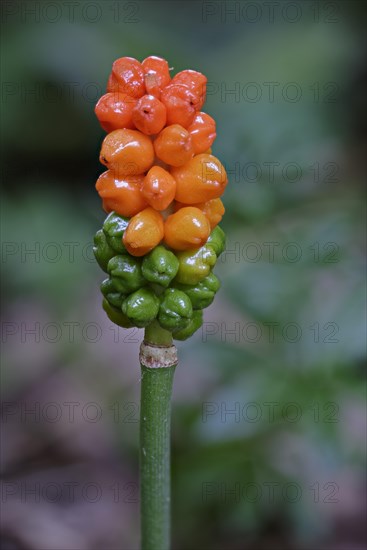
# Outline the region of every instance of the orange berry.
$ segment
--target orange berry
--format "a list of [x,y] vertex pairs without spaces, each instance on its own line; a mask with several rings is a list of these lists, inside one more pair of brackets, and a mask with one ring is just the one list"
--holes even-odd
[[136,100],[133,98],[125,94],[113,93],[107,93],[100,98],[95,107],[95,113],[103,129],[108,133],[114,130],[124,128],[134,128],[134,125],[132,121],[132,115]]
[[215,198],[217,199],[212,199],[206,202],[202,203],[195,204],[196,207],[203,211],[209,221],[211,228],[211,230],[219,224],[225,212],[224,206],[220,198]]
[[215,156],[206,154],[199,154],[192,158],[189,162],[182,166],[178,167],[173,167],[170,171],[176,181],[176,192],[175,199],[185,204],[193,204],[202,202],[206,202],[212,199],[220,197],[223,193],[228,181],[226,171],[220,162]]
[[154,149],[157,157],[164,162],[172,166],[181,166],[190,160],[194,154],[191,137],[188,131],[178,124],[173,124],[163,129],[154,141]]
[[135,59],[130,57],[122,57],[115,61],[112,66],[112,71],[109,78],[107,86],[107,92],[118,92],[135,98],[139,98],[145,94],[144,73],[141,63]]
[[153,166],[145,176],[142,187],[142,193],[145,199],[150,206],[157,210],[165,210],[170,205],[174,198],[176,189],[176,182],[169,172],[158,166]]
[[[212,229],[219,224],[225,212],[224,206],[220,198],[215,198],[217,199],[212,199],[206,202],[198,203],[192,205],[203,211],[210,223]],[[187,205],[177,201],[173,201],[173,211],[176,212]]]
[[147,93],[155,96],[159,99],[161,94],[161,90],[168,85],[171,79],[169,71],[169,67],[167,62],[165,59],[155,56],[150,56],[145,59],[142,63],[143,68],[145,77],[145,85]]
[[193,145],[195,155],[206,152],[210,148],[216,137],[216,124],[213,118],[207,114],[202,112],[196,114],[194,119],[192,123],[188,128],[188,132],[190,133]]
[[114,211],[123,216],[130,217],[142,210],[148,205],[141,191],[141,187],[143,182],[144,176],[127,176],[122,179],[117,178],[115,174],[110,169],[101,174],[96,183],[96,188],[102,200],[103,207],[106,212]]
[[197,71],[191,70],[183,70],[175,75],[172,80],[172,84],[183,84],[187,86],[199,99],[199,111],[205,103],[206,95],[206,91],[207,77],[201,73]]
[[136,130],[124,129],[118,129],[108,134],[103,141],[100,156],[100,162],[110,169],[114,170],[119,178],[126,176],[142,174],[148,170],[152,165],[154,161],[154,149],[151,141],[147,136]]
[[166,107],[157,98],[152,95],[145,95],[139,99],[133,109],[132,120],[138,130],[148,135],[157,134],[163,129],[166,123]]
[[151,207],[147,207],[131,218],[123,237],[123,242],[128,252],[134,256],[142,256],[146,254],[160,243],[164,235],[164,224],[162,215]]
[[161,101],[166,106],[167,112],[167,125],[175,124],[179,124],[185,128],[187,128],[193,121],[196,112],[200,110],[199,99],[189,88],[189,87],[183,84],[173,84],[171,83],[161,91]]
[[210,224],[204,213],[200,209],[190,206],[182,208],[175,213],[169,216],[165,222],[164,233],[164,241],[169,247],[175,250],[186,250],[199,247],[205,244],[210,234]]

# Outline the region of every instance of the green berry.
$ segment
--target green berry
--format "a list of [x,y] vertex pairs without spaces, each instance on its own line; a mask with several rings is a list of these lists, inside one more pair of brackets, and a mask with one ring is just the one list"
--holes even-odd
[[161,327],[172,332],[183,329],[189,322],[193,314],[192,304],[189,298],[184,292],[174,288],[169,288],[162,294],[158,317],[158,321]]
[[158,284],[164,287],[167,287],[176,275],[179,267],[179,262],[174,253],[159,245],[154,248],[150,253],[145,256],[142,265],[142,273],[146,280],[152,283]]
[[107,267],[108,263],[113,256],[115,256],[115,252],[108,243],[105,235],[102,230],[98,230],[94,238],[94,243],[93,252],[97,261],[99,265],[103,271],[107,272]]
[[133,325],[125,314],[119,309],[113,306],[105,299],[103,299],[102,306],[108,317],[113,323],[124,328],[131,328]]
[[179,268],[175,280],[175,282],[188,285],[195,285],[210,274],[211,268],[215,265],[217,258],[213,248],[210,246],[205,245],[197,250],[189,250],[181,252],[177,252],[177,257],[179,261]]
[[107,269],[108,273],[109,273],[114,286],[117,291],[124,294],[128,294],[140,288],[146,284],[146,282],[142,274],[141,267],[141,261],[127,254],[125,255],[116,255],[108,262]]
[[190,299],[194,310],[200,310],[205,308],[209,306],[213,301],[216,293],[220,287],[220,282],[218,278],[212,272],[201,281],[195,285],[183,285],[177,284],[177,288],[178,288],[184,291]]
[[202,325],[203,321],[203,315],[202,310],[195,310],[192,317],[186,327],[180,330],[175,332],[173,336],[175,340],[185,340],[192,336]]
[[151,323],[157,316],[159,308],[159,299],[151,289],[147,288],[141,288],[126,298],[122,305],[122,311],[136,327],[144,327]]
[[101,284],[100,288],[102,293],[109,303],[114,307],[121,308],[122,303],[127,296],[118,292],[117,292],[115,288],[112,280],[109,278],[104,280]]
[[226,243],[226,236],[223,230],[217,225],[211,232],[207,241],[206,246],[208,246],[212,247],[217,256],[218,258],[225,249]]
[[122,216],[112,211],[107,217],[103,225],[103,230],[105,234],[108,243],[116,252],[121,254],[127,252],[122,240],[123,236],[129,222],[129,219]]

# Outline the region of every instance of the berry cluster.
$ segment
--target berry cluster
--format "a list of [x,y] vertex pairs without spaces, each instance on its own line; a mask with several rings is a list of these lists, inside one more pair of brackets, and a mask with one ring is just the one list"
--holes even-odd
[[108,216],[95,238],[95,254],[100,266],[110,275],[101,288],[105,298],[104,308],[112,321],[123,326],[146,326],[155,319],[177,339],[185,339],[202,325],[202,309],[211,303],[220,283],[211,270],[225,245],[224,233],[218,225],[224,213],[224,207],[220,198],[227,184],[227,175],[220,161],[211,154],[211,146],[216,136],[215,120],[201,110],[205,102],[207,78],[195,70],[184,70],[171,77],[167,61],[153,55],[141,62],[129,57],[123,57],[114,62],[107,86],[107,92],[97,103],[95,111],[102,127],[108,133],[101,146],[100,161],[108,168],[97,180],[96,187]]

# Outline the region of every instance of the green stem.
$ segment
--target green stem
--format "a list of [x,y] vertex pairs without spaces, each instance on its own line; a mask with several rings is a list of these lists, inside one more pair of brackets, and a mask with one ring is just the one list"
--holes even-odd
[[[171,334],[161,329],[158,324],[146,328],[145,341],[142,345],[146,351],[141,356],[141,367],[142,371],[141,386],[140,442],[140,482],[142,550],[169,550],[170,546],[170,432],[171,398],[174,372],[177,362]],[[150,366],[149,349],[154,353],[154,366]],[[171,361],[167,361],[167,353],[171,354]],[[161,369],[158,364],[163,364]]]

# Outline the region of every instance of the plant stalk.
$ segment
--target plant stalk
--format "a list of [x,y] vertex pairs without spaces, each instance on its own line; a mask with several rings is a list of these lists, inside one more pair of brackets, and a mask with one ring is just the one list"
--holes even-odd
[[162,329],[158,324],[153,322],[145,331],[145,339],[141,347],[140,356],[142,377],[141,379],[140,438],[140,480],[141,524],[141,550],[169,550],[170,546],[170,437],[171,399],[173,380],[177,359],[177,351],[172,342],[171,333]]

